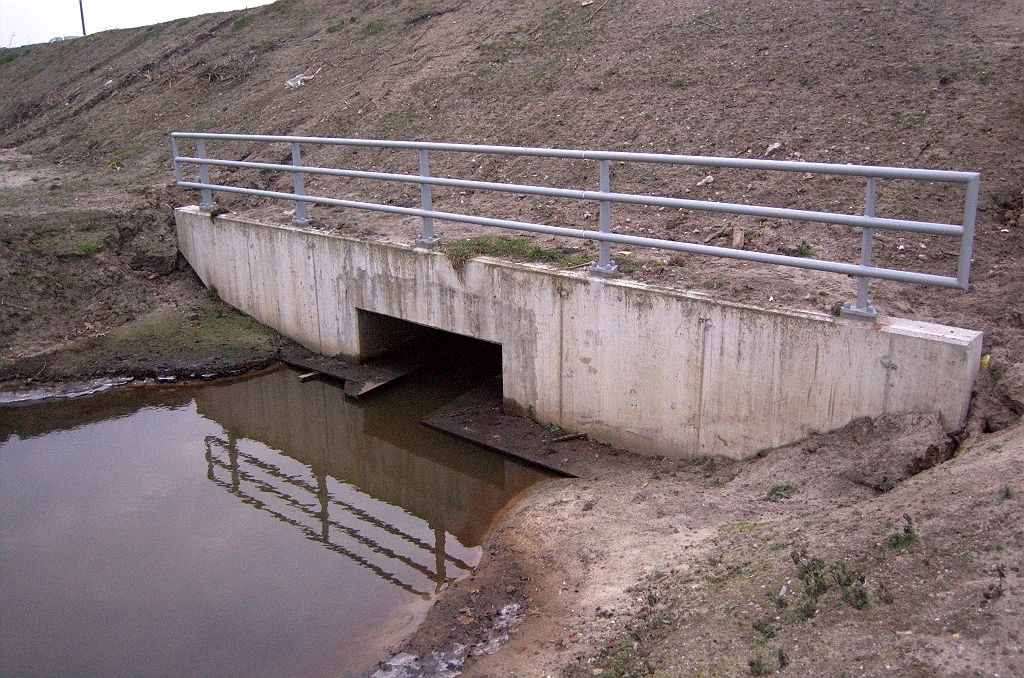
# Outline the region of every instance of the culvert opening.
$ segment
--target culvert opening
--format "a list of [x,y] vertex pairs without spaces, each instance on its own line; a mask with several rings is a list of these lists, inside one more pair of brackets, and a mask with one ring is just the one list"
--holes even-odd
[[468,391],[488,381],[498,380],[500,397],[500,380],[502,373],[502,346],[498,344],[422,325],[370,311],[358,310],[358,325],[360,352],[364,360],[386,360],[414,362],[429,368],[447,381],[456,381],[466,384]]
[[414,366],[392,382],[404,393],[401,404],[392,403],[389,407],[401,409],[425,426],[493,451],[554,476],[573,477],[540,451],[552,432],[531,420],[505,414],[503,406],[502,369],[502,345],[421,325],[382,314],[358,310],[360,349],[370,363]]

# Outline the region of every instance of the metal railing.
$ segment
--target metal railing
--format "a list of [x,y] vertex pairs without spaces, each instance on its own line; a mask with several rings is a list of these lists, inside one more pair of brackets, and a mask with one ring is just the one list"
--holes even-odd
[[[213,191],[283,199],[295,202],[294,223],[308,223],[306,205],[311,203],[422,218],[422,231],[416,241],[429,246],[437,241],[433,223],[434,219],[596,241],[599,245],[598,259],[589,266],[594,274],[611,275],[617,270],[609,249],[612,243],[652,248],[835,273],[858,278],[857,301],[844,307],[842,316],[870,320],[878,316],[867,296],[870,278],[964,290],[968,289],[980,180],[979,173],[968,172],[807,162],[641,153],[359,139],[177,132],[170,134],[176,185],[202,190],[201,210],[214,210]],[[864,215],[858,215],[638,194],[611,192],[609,167],[611,162],[664,164],[697,167],[803,173],[865,178],[867,183]],[[614,233],[611,227],[611,204],[627,204],[687,209],[696,211],[849,226],[863,229],[858,264]],[[432,151],[599,161],[599,190],[593,191],[431,176],[428,153]],[[440,186],[598,202],[600,220],[596,231],[433,210],[431,186]],[[876,183],[880,179],[966,184],[962,224],[954,224],[875,217]],[[956,277],[871,265],[874,229],[960,237]],[[419,174],[401,174],[303,165],[300,148],[305,145],[417,150],[419,157]],[[303,176],[307,174],[418,184],[421,192],[419,208],[306,195]],[[291,144],[291,165],[210,158],[205,145],[208,140]],[[293,177],[293,193],[210,183],[209,167],[242,168],[291,173]],[[181,164],[198,165],[200,182],[182,180]],[[181,138],[195,140],[196,157],[182,156],[178,151]]]

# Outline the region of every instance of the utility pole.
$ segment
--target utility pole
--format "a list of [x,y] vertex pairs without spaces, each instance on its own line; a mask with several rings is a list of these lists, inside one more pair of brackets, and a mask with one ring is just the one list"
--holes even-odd
[[86,32],[84,16],[83,0],[79,0],[81,21],[83,36],[84,37],[86,36]]

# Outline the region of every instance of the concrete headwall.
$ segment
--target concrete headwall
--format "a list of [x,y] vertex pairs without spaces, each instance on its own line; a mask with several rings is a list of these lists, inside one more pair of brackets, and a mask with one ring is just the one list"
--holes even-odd
[[379,336],[359,326],[369,320],[359,309],[501,344],[506,405],[549,423],[636,451],[675,459],[708,455],[746,459],[762,449],[791,443],[815,431],[838,429],[857,417],[903,412],[940,412],[947,430],[963,425],[980,360],[981,332],[880,316],[878,324],[842,320],[818,313],[767,310],[717,301],[692,293],[660,290],[631,281],[601,279],[534,265],[509,263],[482,257],[467,262],[461,279],[443,254],[392,244],[374,243],[287,226],[262,224],[222,216],[214,219],[190,207],[176,212],[180,249],[202,280],[230,304],[319,353],[358,358],[371,349],[360,345],[360,337],[374,336],[374,350],[379,349]]

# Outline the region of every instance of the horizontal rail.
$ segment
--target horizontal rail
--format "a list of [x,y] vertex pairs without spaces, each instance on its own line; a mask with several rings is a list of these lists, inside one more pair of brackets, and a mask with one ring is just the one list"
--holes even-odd
[[975,172],[954,171],[805,162],[663,154],[540,148],[430,142],[264,135],[173,132],[171,138],[237,141],[249,141],[398,149],[433,150],[451,152],[493,154],[587,160],[602,160],[641,163],[676,164],[706,167],[817,173],[821,174],[960,183],[967,183],[981,176]]
[[[428,247],[437,241],[433,219],[597,241],[599,245],[596,259],[590,266],[591,274],[613,275],[617,269],[609,248],[612,243],[785,266],[858,277],[856,304],[845,304],[842,317],[872,321],[878,315],[868,297],[869,278],[968,290],[981,174],[973,172],[779,160],[488,145],[296,136],[174,132],[170,140],[176,185],[201,190],[203,211],[213,210],[212,191],[276,198],[295,203],[294,224],[307,224],[307,203],[326,205],[421,218],[423,227],[416,241]],[[867,179],[864,214],[852,214],[611,191],[610,162],[664,164],[668,165],[845,176]],[[839,225],[862,229],[860,260],[857,264],[613,233],[611,217],[612,204],[626,204],[791,221]],[[600,161],[599,190],[592,190],[431,176],[428,152],[432,151],[587,161]],[[596,202],[598,206],[598,231],[440,211],[433,208],[431,190],[433,186]],[[876,215],[876,180],[885,179],[965,184],[962,224],[890,218]],[[872,242],[876,229],[960,238],[955,277],[872,266]],[[299,149],[303,145],[418,151],[419,175],[304,165]],[[420,208],[306,195],[304,175],[315,175],[419,185]],[[205,145],[208,140],[290,144],[291,164],[208,158]],[[289,193],[210,183],[210,166],[291,174],[295,190]],[[181,165],[198,165],[199,182],[182,181]],[[178,152],[180,139],[194,139],[197,158]]]
[[[945,224],[802,210],[643,195],[567,189],[413,175],[303,166],[301,173],[442,186],[584,200],[688,209],[700,211],[745,215],[766,218],[824,223],[866,228],[877,228],[900,231],[949,236],[963,236],[964,227],[956,224]],[[294,172],[294,165],[184,157],[174,157],[175,161],[180,163],[287,172]]]
[[[948,288],[961,288],[958,278],[907,271],[903,271],[783,255],[779,255],[659,239],[498,219],[438,211],[313,196],[300,196],[303,202],[418,217],[422,217],[523,231],[628,245],[648,247],[769,264],[773,264],[861,277],[865,277]],[[294,201],[297,197],[291,193],[191,182],[181,182],[177,185],[187,188],[202,188],[231,193],[259,196]]]

